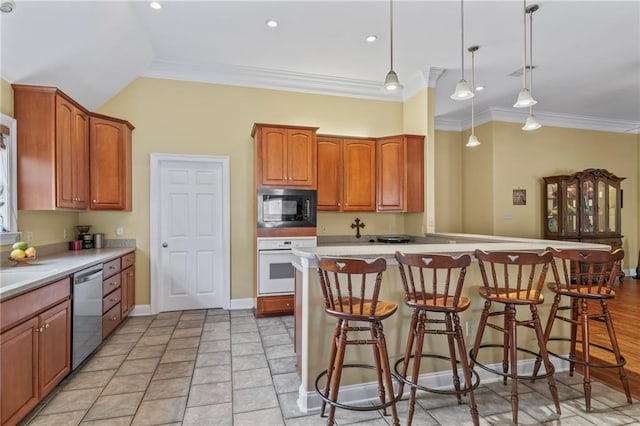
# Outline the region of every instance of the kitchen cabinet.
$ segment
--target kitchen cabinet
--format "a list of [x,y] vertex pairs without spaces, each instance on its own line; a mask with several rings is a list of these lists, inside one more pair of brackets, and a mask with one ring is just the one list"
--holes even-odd
[[377,211],[400,212],[422,212],[424,208],[424,136],[412,135],[400,135],[376,139],[376,187]]
[[291,315],[294,310],[294,294],[282,295],[261,297],[257,297],[256,308],[256,316],[261,317],[275,315]]
[[55,87],[35,86],[14,84],[14,115],[18,124],[17,158],[18,166],[18,209],[23,210],[131,210],[131,133],[134,127],[126,121],[91,113]]
[[129,314],[130,314],[135,304],[135,253],[131,253],[121,257],[121,265],[122,269],[121,276],[121,317],[124,318]]
[[254,146],[255,170],[256,187],[271,186],[316,189],[316,128],[309,127],[271,125],[255,123],[251,134],[255,142]]
[[376,211],[376,193],[375,189],[376,177],[376,149],[375,140],[364,138],[346,138],[330,136],[318,136],[317,142],[318,148],[318,183],[317,206],[320,211]]
[[135,252],[133,252],[107,262],[103,264],[103,310],[102,329],[103,339],[107,337],[122,321],[133,309],[135,302]]
[[86,209],[88,205],[89,189],[89,151],[88,112],[56,88],[19,85],[13,85],[14,93],[14,114],[18,124],[18,209],[26,210]]
[[89,117],[90,131],[90,178],[91,186],[90,210],[114,210],[131,211],[132,205],[132,134],[133,126],[126,121],[103,116],[93,115]]
[[[610,245],[613,249],[622,248],[621,219],[622,198],[621,183],[625,178],[619,177],[604,169],[587,169],[570,175],[561,175],[544,177],[544,238],[552,240],[567,240]],[[620,271],[620,278],[624,278],[624,273]]]
[[0,418],[3,425],[16,424],[38,404],[71,370],[71,326],[70,279],[66,278],[0,303]]

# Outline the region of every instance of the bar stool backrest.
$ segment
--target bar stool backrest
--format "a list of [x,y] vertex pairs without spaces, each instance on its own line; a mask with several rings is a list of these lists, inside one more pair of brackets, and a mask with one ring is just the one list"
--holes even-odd
[[384,258],[380,258],[369,260],[353,258],[317,257],[318,265],[318,272],[322,290],[326,312],[335,316],[348,318],[365,317],[373,317],[376,312],[382,278],[382,272],[386,270],[387,264]]
[[448,255],[422,253],[414,254],[407,254],[397,251],[394,256],[398,262],[404,293],[405,303],[411,306],[422,305],[458,307],[465,277],[467,268],[471,261],[470,255],[462,255],[456,258]]
[[552,267],[556,289],[581,295],[592,294],[609,295],[612,290],[611,286],[616,280],[624,255],[624,250],[618,249],[612,252],[604,250],[569,249],[565,250],[558,250],[554,248],[547,248],[560,263],[560,268],[553,262]]
[[486,252],[482,250],[475,250],[474,257],[478,260],[485,290],[489,294],[496,298],[496,300],[508,303],[518,300],[541,301],[540,294],[543,287],[549,266],[553,259],[553,255],[548,251],[541,253],[510,251],[498,251]]

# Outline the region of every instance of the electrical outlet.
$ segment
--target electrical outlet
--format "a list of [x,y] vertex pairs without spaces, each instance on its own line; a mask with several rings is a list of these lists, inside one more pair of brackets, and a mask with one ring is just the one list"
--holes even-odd
[[124,235],[124,231],[123,227],[117,227],[116,230],[116,234],[117,236],[121,236]]
[[64,228],[63,231],[63,238],[65,241],[68,240],[68,232],[67,228]]
[[324,225],[322,225],[321,228],[321,232],[322,234],[326,234],[327,232],[327,227]]

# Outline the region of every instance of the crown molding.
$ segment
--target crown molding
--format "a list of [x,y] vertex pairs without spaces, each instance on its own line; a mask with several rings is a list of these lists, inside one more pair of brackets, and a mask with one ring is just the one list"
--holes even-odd
[[[607,119],[580,115],[553,113],[540,111],[535,113],[536,118],[545,127],[557,127],[610,132],[617,133],[640,134],[640,122],[629,120]],[[520,123],[524,124],[528,115],[528,109],[521,111],[512,108],[498,107],[491,107],[475,115],[475,125],[478,126],[493,121]],[[470,118],[461,120],[445,119],[435,118],[435,130],[454,131],[462,131],[471,128],[471,122]]]
[[403,102],[403,92],[394,93],[392,94],[383,92],[382,82],[368,81],[311,74],[261,68],[216,64],[203,65],[178,63],[166,61],[155,60],[142,75],[147,77],[238,86],[338,96],[362,98],[375,100]]

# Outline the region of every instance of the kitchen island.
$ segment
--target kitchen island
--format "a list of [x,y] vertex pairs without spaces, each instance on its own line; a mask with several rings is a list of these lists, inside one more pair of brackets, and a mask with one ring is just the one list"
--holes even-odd
[[[398,311],[383,322],[388,352],[391,366],[403,356],[412,311],[404,305],[401,280],[394,254],[396,250],[411,253],[472,254],[477,248],[488,251],[506,250],[542,252],[550,246],[560,249],[610,249],[610,246],[574,242],[526,239],[464,234],[428,234],[423,237],[416,237],[412,244],[348,244],[335,240],[332,245],[304,248],[294,248],[296,274],[295,285],[295,347],[301,384],[299,391],[298,406],[304,412],[319,411],[321,401],[315,390],[315,377],[327,367],[331,338],[335,324],[334,319],[325,314],[321,289],[318,281],[316,256],[372,258],[383,257],[387,262],[387,269],[383,274],[380,299],[397,303]],[[473,342],[484,300],[478,296],[478,289],[481,285],[481,276],[477,262],[473,260],[467,271],[463,294],[471,299],[471,307],[460,315],[468,350]],[[377,386],[374,373],[365,373],[352,369],[343,374],[340,391],[340,402],[362,401],[377,398]],[[421,366],[421,381],[432,387],[448,386],[450,382],[450,364],[445,361],[433,361],[424,359]],[[346,354],[345,363],[372,363],[371,348],[351,348]],[[541,319],[546,322],[551,301],[550,291],[546,287],[543,291],[546,301],[539,309]],[[501,351],[488,350],[484,355],[483,363],[489,365],[501,362]],[[484,338],[484,343],[501,343],[502,336],[497,332],[486,332]],[[536,341],[532,332],[519,335],[519,345],[525,346]],[[479,370],[481,381],[498,380],[498,376],[484,374]],[[559,347],[554,346],[554,353],[565,353],[569,350],[559,343]],[[426,336],[425,351],[432,351],[430,336]],[[519,368],[532,364],[532,360],[520,359]],[[444,354],[446,350],[438,338],[438,351]],[[556,358],[556,370],[566,368]],[[560,333],[568,333],[567,327]]]

